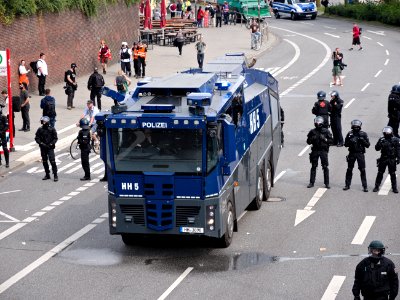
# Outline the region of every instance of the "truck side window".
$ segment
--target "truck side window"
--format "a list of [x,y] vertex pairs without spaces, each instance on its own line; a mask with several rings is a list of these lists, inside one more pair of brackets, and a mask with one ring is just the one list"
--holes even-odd
[[207,173],[214,169],[214,168],[217,164],[218,160],[219,147],[218,142],[218,132],[217,128],[207,129]]

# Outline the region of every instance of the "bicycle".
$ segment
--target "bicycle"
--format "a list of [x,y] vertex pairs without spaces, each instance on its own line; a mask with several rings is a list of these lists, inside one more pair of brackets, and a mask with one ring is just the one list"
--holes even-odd
[[[70,149],[70,154],[72,158],[72,159],[76,160],[76,159],[80,158],[80,149],[78,143],[78,138],[76,138],[71,142]],[[91,150],[93,150],[95,154],[99,154],[100,152],[100,141],[98,138],[97,141],[94,139],[94,136],[98,134],[95,133],[93,134],[91,134],[91,139],[90,144]]]

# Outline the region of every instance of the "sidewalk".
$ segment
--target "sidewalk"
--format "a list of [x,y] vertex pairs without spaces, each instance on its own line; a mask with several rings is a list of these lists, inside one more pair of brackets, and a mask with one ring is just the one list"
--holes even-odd
[[[258,57],[274,45],[278,41],[271,33],[259,51],[250,50],[250,31],[246,29],[244,25],[227,25],[220,28],[204,28],[198,29],[203,35],[203,40],[206,44],[205,63],[228,52],[244,52],[247,58]],[[59,139],[56,145],[56,152],[69,151],[69,145],[76,136],[79,128],[75,126],[82,114],[90,94],[87,88],[87,81],[90,74],[80,74],[78,65],[77,75],[78,89],[75,94],[74,104],[76,108],[72,110],[66,110],[67,97],[63,90],[64,83],[45,87],[51,89],[52,93],[56,100],[57,121],[55,126],[57,130]],[[31,132],[21,132],[17,130],[22,127],[21,113],[16,113],[15,119],[16,135],[14,141],[15,152],[10,152],[10,168],[6,169],[3,154],[2,159],[3,164],[0,168],[0,176],[4,177],[7,173],[15,171],[19,167],[41,159],[39,149],[34,139],[37,128],[41,126],[39,121],[42,115],[40,104],[41,97],[36,93],[31,95],[30,108]],[[147,51],[147,59],[146,76],[160,77],[191,68],[198,68],[197,61],[195,43],[183,46],[182,56],[178,56],[178,48],[154,45],[153,49]],[[108,73],[104,75],[106,86],[115,89],[114,80],[120,67],[117,62],[118,54],[113,52],[113,65],[109,66]],[[102,96],[102,110],[109,110],[114,101],[108,97]],[[134,89],[137,81],[133,76],[130,89]],[[51,77],[51,64],[48,70]]]

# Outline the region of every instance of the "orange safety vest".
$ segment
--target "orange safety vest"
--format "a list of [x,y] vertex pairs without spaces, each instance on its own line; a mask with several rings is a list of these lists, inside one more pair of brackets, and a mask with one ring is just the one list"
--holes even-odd
[[142,58],[146,59],[146,56],[147,48],[143,46],[139,48],[138,52],[138,56]]
[[138,59],[139,53],[139,51],[136,46],[134,49],[133,47],[133,56],[134,60]]

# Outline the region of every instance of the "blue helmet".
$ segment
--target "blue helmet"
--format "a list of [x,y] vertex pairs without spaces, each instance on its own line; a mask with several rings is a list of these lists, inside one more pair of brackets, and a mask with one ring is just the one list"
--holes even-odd
[[89,127],[89,120],[85,118],[82,118],[79,123],[81,128],[84,129],[88,129]]
[[318,101],[319,100],[325,100],[326,96],[326,93],[323,91],[319,91],[317,94]]
[[391,92],[392,93],[396,94],[400,94],[400,85],[398,84],[397,84],[393,86]]

